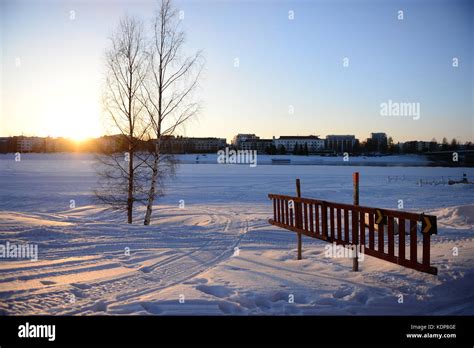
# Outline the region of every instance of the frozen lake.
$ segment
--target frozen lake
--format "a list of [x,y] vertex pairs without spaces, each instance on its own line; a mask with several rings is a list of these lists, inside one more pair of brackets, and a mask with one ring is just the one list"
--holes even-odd
[[[473,203],[474,199],[474,185],[446,185],[449,179],[460,180],[464,173],[474,182],[474,168],[410,167],[340,166],[318,165],[314,166],[280,165],[259,165],[253,168],[247,165],[201,164],[180,164],[176,178],[167,184],[166,195],[158,201],[163,204],[177,205],[180,200],[184,200],[186,204],[202,204],[223,203],[227,204],[266,203],[268,193],[294,194],[295,190],[295,181],[297,177],[301,179],[303,196],[332,201],[352,203],[352,173],[356,171],[360,172],[360,205],[377,206],[396,209],[399,200],[403,200],[405,209],[428,209]],[[14,162],[14,155],[0,155],[0,181],[2,185],[0,208],[9,210],[13,209],[21,211],[51,211],[68,209],[70,199],[76,200],[76,206],[92,204],[93,190],[96,184],[96,178],[94,170],[95,162],[92,155],[68,154],[51,155],[25,154],[21,162]]]
[[[448,179],[459,180],[465,173],[470,181],[474,181],[474,168],[341,166],[259,165],[253,168],[247,165],[181,164],[176,177],[167,184],[166,196],[158,200],[151,227],[141,225],[142,207],[137,208],[135,225],[125,224],[125,215],[108,211],[94,202],[92,193],[96,183],[93,158],[87,155],[69,154],[50,155],[26,154],[16,163],[13,155],[0,155],[0,245],[30,243],[38,246],[38,261],[0,259],[0,313],[13,314],[257,314],[474,314],[474,185],[448,185]],[[433,237],[432,262],[439,270],[438,277],[417,272],[367,256],[358,273],[350,272],[351,260],[324,257],[324,242],[304,237],[302,261],[295,261],[295,233],[270,226],[266,221],[273,214],[267,193],[295,194],[295,178],[301,178],[303,196],[331,201],[352,203],[352,174],[360,171],[360,205],[396,209],[402,200],[405,210],[438,215],[438,235]],[[70,208],[70,200],[75,200],[75,209]],[[179,201],[185,201],[184,209],[179,208]],[[401,294],[405,300],[402,305],[398,301]],[[455,246],[459,252],[453,255]],[[287,301],[292,295],[295,301]]]

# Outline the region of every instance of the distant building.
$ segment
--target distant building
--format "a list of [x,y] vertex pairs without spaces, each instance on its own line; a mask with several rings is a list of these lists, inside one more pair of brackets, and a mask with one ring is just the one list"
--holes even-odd
[[331,150],[337,153],[353,152],[355,147],[358,142],[354,135],[327,135],[325,141],[325,146],[327,150]]
[[[172,153],[176,154],[185,153],[186,145],[185,139],[188,139],[181,136],[165,135],[167,136],[163,136],[162,135],[160,147],[161,145],[161,151],[165,153]],[[150,143],[153,143],[154,140],[151,140]],[[152,149],[153,145],[151,145],[150,149]]]
[[416,153],[418,148],[418,141],[406,141],[403,143],[401,143],[401,146],[402,152],[407,153]]
[[8,137],[0,137],[0,153],[6,153],[11,152],[11,150],[12,138]]
[[[115,135],[109,135],[100,137],[95,140],[96,146],[95,144],[96,149],[100,152],[111,153],[126,151],[128,151],[128,148],[126,136],[121,134]],[[58,146],[62,147],[65,145],[60,145]]]
[[401,144],[401,150],[405,153],[406,153],[429,152],[438,150],[438,144],[435,142],[419,141],[413,140],[415,141],[407,141]]
[[16,151],[21,153],[32,152],[44,152],[45,143],[44,138],[36,137],[31,137],[19,136],[16,141]]
[[240,145],[237,149],[244,150],[256,150],[258,154],[259,153],[265,153],[273,144],[273,140],[271,139],[250,139],[239,143],[241,144]]
[[416,145],[416,148],[418,152],[420,152],[429,151],[430,147],[430,142],[420,141],[418,141]]
[[417,151],[419,152],[423,152],[436,151],[438,148],[438,144],[434,141],[418,141],[417,144]]
[[215,152],[226,147],[227,143],[225,138],[216,138],[210,137],[198,138],[192,137],[194,138],[183,138],[185,142],[185,152],[192,152],[196,153],[201,152]]
[[259,140],[260,138],[254,134],[238,134],[232,139],[231,143],[235,148],[240,149],[241,149],[241,143],[246,142],[252,140]]
[[310,153],[318,152],[319,151],[324,150],[325,146],[325,141],[317,136],[311,135],[307,136],[280,136],[279,139],[274,139],[273,142],[276,148],[279,149],[283,146],[287,152],[293,151],[296,145],[300,146],[307,146]]
[[76,151],[78,147],[71,139],[61,137],[57,138],[47,137],[48,138],[44,138],[44,151],[47,152],[69,152]]
[[191,137],[175,136],[172,135],[168,136],[163,136],[161,139],[161,148],[164,153],[172,153],[176,154],[185,153],[210,153],[215,152],[226,147],[227,143],[225,138],[203,137]]
[[375,151],[381,152],[386,151],[388,144],[387,137],[386,133],[380,132],[378,133],[371,133],[371,138],[373,147],[374,146]]

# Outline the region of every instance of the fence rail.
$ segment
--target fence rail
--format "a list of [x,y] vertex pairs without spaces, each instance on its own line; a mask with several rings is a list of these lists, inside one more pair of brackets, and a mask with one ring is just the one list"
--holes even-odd
[[[431,234],[436,233],[436,217],[434,216],[394,210],[382,209],[291,196],[274,194],[267,195],[273,202],[273,219],[268,220],[270,224],[293,231],[306,236],[343,245],[358,245],[361,251],[368,255],[420,271],[437,275],[437,268],[430,265],[430,244]],[[420,237],[422,244],[421,254],[418,253],[418,241]],[[395,246],[398,239],[398,247]]]

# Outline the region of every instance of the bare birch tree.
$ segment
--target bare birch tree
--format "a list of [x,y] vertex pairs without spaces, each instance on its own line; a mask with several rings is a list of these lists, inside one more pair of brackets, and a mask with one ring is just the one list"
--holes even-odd
[[146,40],[143,33],[143,25],[140,20],[126,16],[121,19],[117,29],[110,39],[111,46],[106,53],[105,59],[106,69],[106,78],[103,99],[103,107],[111,130],[120,135],[111,138],[114,146],[119,138],[126,153],[117,153],[115,148],[100,157],[101,161],[101,169],[102,185],[96,192],[97,197],[103,202],[115,208],[122,208],[126,210],[128,223],[132,223],[134,202],[139,199],[135,196],[140,189],[138,182],[137,172],[143,164],[143,160],[137,157],[137,149],[148,132],[149,128],[143,117],[144,106],[139,100],[139,95],[148,70],[147,65],[149,61],[146,49]]
[[150,224],[154,201],[161,190],[160,185],[164,184],[162,179],[171,173],[174,169],[174,163],[170,155],[162,153],[162,144],[199,111],[199,103],[193,99],[193,93],[198,85],[198,81],[204,65],[204,60],[200,51],[190,56],[185,56],[183,50],[185,35],[180,25],[179,11],[172,6],[171,0],[161,0],[153,22],[153,35],[149,55],[149,72],[148,77],[143,85],[143,97],[142,103],[148,114],[154,140],[154,147],[152,153],[152,160],[150,164],[151,174],[151,179],[144,222],[145,226]]

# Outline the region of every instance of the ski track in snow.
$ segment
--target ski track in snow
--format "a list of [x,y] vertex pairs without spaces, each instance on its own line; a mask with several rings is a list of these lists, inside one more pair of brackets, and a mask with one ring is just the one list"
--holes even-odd
[[[133,246],[138,244],[130,241],[120,243],[131,248],[129,261],[126,256],[119,256],[115,253],[107,255],[109,264],[98,266],[102,269],[119,264],[125,267],[132,267],[130,272],[114,277],[97,281],[74,283],[56,290],[53,282],[41,281],[43,285],[50,285],[54,287],[45,293],[43,288],[24,291],[15,291],[8,295],[2,302],[2,309],[10,314],[75,314],[91,312],[104,312],[109,303],[122,303],[126,304],[129,299],[172,286],[185,281],[209,269],[231,256],[234,252],[246,230],[246,226],[242,221],[233,219],[233,213],[218,212],[208,208],[203,208],[202,213],[194,212],[204,222],[212,221],[206,226],[211,229],[205,232],[206,236],[189,243],[185,249],[169,250],[159,253],[148,251],[145,257],[132,256],[136,253],[144,253],[144,250],[136,251]],[[81,279],[80,273],[94,271],[100,255],[91,259],[42,265],[37,267],[35,274],[31,275],[31,267],[24,267],[26,275],[22,277],[22,268],[13,268],[11,272],[4,270],[0,271],[0,282],[15,280],[45,279],[52,275],[57,276],[70,274]],[[67,249],[60,249],[55,251],[62,256],[75,253]],[[72,294],[75,298],[74,305],[68,307],[66,303],[71,303]],[[211,233],[218,233],[219,237],[207,238]],[[116,239],[120,240],[123,236],[117,231]],[[153,233],[168,233],[168,231],[153,231]],[[147,266],[140,266],[142,261],[147,261]],[[55,255],[50,253],[49,257],[54,259]],[[115,250],[119,249],[114,240]],[[87,245],[95,244],[88,241]],[[187,214],[191,214],[187,208]]]

